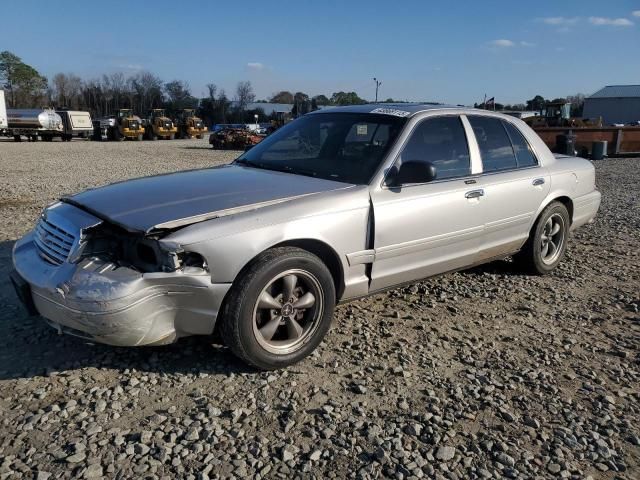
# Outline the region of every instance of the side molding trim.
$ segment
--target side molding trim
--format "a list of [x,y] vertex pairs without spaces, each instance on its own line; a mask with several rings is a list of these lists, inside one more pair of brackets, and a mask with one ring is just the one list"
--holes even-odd
[[351,253],[346,255],[349,265],[351,266],[363,264],[369,264],[374,262],[375,256],[375,250],[371,249],[367,249],[369,250],[365,250]]

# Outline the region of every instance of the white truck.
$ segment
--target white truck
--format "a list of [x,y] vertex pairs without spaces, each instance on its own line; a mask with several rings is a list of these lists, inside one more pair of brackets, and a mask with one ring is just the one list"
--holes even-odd
[[61,117],[63,125],[63,130],[61,137],[63,141],[70,141],[75,136],[82,138],[89,138],[93,132],[93,123],[89,112],[85,111],[56,110],[56,113]]
[[0,134],[4,133],[8,127],[8,123],[6,106],[5,101],[4,91],[0,89]]

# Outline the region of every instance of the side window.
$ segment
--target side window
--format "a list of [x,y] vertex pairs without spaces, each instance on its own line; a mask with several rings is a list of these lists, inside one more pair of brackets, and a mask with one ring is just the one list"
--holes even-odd
[[468,118],[475,134],[480,151],[483,165],[483,172],[491,172],[510,169],[517,168],[517,162],[513,147],[501,120],[495,118],[480,116],[469,116]]
[[444,116],[424,120],[415,128],[401,154],[401,161],[420,161],[429,162],[436,167],[436,179],[440,180],[470,175],[470,156],[464,128],[459,117],[455,116]]
[[514,125],[509,122],[503,122],[510,138],[515,152],[518,167],[528,167],[537,165],[538,163],[531,149],[529,144],[520,131]]

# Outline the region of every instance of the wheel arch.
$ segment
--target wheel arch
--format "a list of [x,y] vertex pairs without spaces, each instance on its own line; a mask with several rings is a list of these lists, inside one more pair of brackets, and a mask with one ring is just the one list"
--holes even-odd
[[552,202],[556,201],[562,203],[565,207],[569,214],[570,226],[573,222],[574,206],[573,201],[567,193],[563,192],[559,192],[550,194],[541,204],[534,216],[530,225],[530,230],[535,226],[542,213]]
[[[294,247],[302,249],[316,255],[326,265],[330,272],[333,279],[336,293],[336,300],[339,301],[343,294],[345,288],[344,273],[344,269],[339,256],[335,249],[325,242],[321,240],[310,238],[298,238],[285,240],[271,245],[258,252],[241,267],[233,280],[231,285],[236,285],[241,279],[243,274],[252,263],[261,255],[266,251],[274,248],[285,247]],[[220,315],[225,313],[231,290],[230,288],[221,303],[217,319],[216,319],[213,332],[214,336],[219,336],[219,319]]]
[[571,198],[565,195],[563,195],[552,199],[549,203],[548,201],[547,205],[554,201],[557,201],[563,204],[567,210],[569,214],[569,220],[571,225],[573,222],[574,207],[573,202]]
[[322,262],[326,265],[330,272],[334,281],[334,285],[336,290],[336,299],[340,299],[344,291],[344,273],[343,266],[337,253],[330,245],[320,240],[314,239],[294,239],[281,242],[268,248],[287,247],[296,247],[307,251],[319,257]]

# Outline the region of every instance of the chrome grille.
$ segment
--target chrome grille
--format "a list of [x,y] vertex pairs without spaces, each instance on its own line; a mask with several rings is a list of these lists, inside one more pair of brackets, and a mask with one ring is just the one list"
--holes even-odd
[[36,227],[35,231],[34,240],[37,247],[42,258],[51,263],[59,265],[66,261],[69,256],[70,252],[75,241],[75,236],[41,216],[41,218]]

